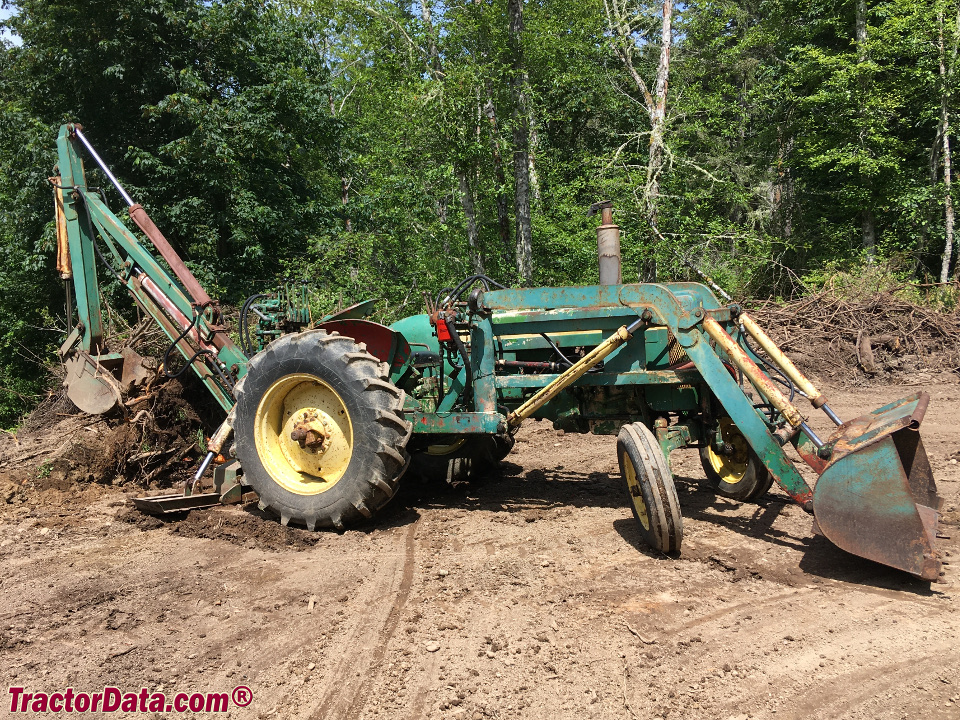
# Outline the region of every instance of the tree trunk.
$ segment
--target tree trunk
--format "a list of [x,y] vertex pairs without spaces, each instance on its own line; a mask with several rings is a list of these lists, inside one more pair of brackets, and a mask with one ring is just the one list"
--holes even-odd
[[430,67],[434,70],[439,70],[441,66],[439,53],[436,40],[434,28],[432,24],[432,17],[430,7],[428,0],[420,0],[421,15],[427,29],[429,61]]
[[875,231],[875,220],[872,211],[868,209],[864,209],[861,214],[862,236],[862,242],[866,255],[866,260],[869,265],[875,263],[875,246],[876,242]]
[[940,282],[947,282],[950,277],[954,240],[954,224],[955,218],[952,197],[952,161],[950,141],[949,105],[951,97],[952,76],[956,64],[960,34],[960,7],[958,7],[957,25],[955,30],[951,62],[947,67],[944,37],[944,20],[942,11],[938,13],[939,67],[941,82],[941,113],[939,130],[943,163],[945,244],[941,263]]
[[493,158],[494,172],[494,177],[497,184],[496,199],[498,226],[498,233],[508,260],[513,253],[511,242],[510,224],[506,198],[504,191],[506,183],[499,138],[500,134],[498,121],[489,80],[485,80],[485,86],[487,101],[483,111],[488,120],[488,128]]
[[664,0],[661,33],[661,49],[655,82],[653,97],[653,107],[650,113],[651,133],[647,173],[647,182],[645,195],[646,207],[649,222],[654,228],[658,228],[658,216],[660,177],[663,167],[665,149],[664,144],[665,117],[672,39],[672,0]]
[[519,276],[528,285],[533,281],[532,233],[529,197],[530,187],[529,125],[528,125],[529,112],[527,90],[528,80],[524,61],[522,43],[523,21],[523,0],[508,0],[509,28],[509,46],[512,62],[511,90],[513,97],[513,146],[515,185],[514,189],[516,225],[516,264]]
[[479,237],[477,228],[474,195],[467,176],[464,172],[458,170],[458,174],[460,193],[460,199],[466,220],[466,228],[468,244],[470,249],[471,263],[476,274],[485,274],[483,262],[479,250]]
[[[536,167],[536,151],[539,146],[539,141],[536,122],[533,114],[532,103],[528,108],[528,123],[530,140],[528,158],[529,156],[529,173],[531,189],[534,200],[538,203],[541,201],[541,196],[540,185]],[[529,97],[529,88],[526,89]]]
[[773,196],[773,210],[772,214],[775,228],[785,242],[789,242],[792,235],[792,227],[794,196],[794,184],[788,163],[788,159],[793,147],[793,138],[783,139],[782,128],[778,128],[777,146],[776,179]]
[[[862,65],[868,61],[867,44],[867,11],[866,0],[856,0],[855,37],[857,46],[859,63]],[[865,252],[867,263],[872,265],[875,261],[876,253],[875,249],[876,241],[876,235],[874,214],[871,207],[864,207],[861,214],[862,232],[862,246]],[[861,123],[865,122],[866,112],[866,103],[869,90],[869,82],[864,73],[861,83]],[[868,204],[872,204],[872,193],[867,180],[866,186],[867,198],[864,202]],[[865,153],[864,140],[864,133],[861,129],[861,151]]]
[[[342,153],[338,153],[340,172],[341,200],[344,216],[344,227],[346,232],[352,232],[352,222],[349,216],[347,208],[349,200],[349,192],[352,181],[352,177],[345,175],[345,162],[344,164]],[[332,117],[338,117],[337,108],[332,93],[328,93],[328,101],[330,112]]]
[[[660,181],[666,155],[665,134],[665,113],[667,98],[672,40],[672,20],[673,0],[664,0],[662,7],[662,16],[659,60],[652,94],[637,70],[633,61],[637,46],[637,35],[644,35],[642,28],[634,25],[638,14],[615,0],[604,0],[609,30],[614,39],[613,44],[615,50],[642,95],[650,124],[649,151],[643,201],[648,222],[656,230],[658,220],[657,216],[660,193]],[[641,42],[649,48],[653,43],[649,37],[641,37]]]

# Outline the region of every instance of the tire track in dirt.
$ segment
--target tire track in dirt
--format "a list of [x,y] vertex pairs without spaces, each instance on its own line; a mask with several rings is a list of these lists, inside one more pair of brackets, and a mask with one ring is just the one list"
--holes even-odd
[[[311,714],[312,720],[329,720],[333,718],[357,719],[365,706],[373,682],[378,679],[376,671],[381,665],[389,643],[397,629],[402,612],[408,601],[413,582],[415,555],[415,536],[420,523],[419,519],[410,525],[406,534],[404,559],[400,583],[391,607],[378,634],[379,640],[369,653],[363,644],[341,655],[338,672],[331,682],[326,696],[317,711]],[[360,682],[350,691],[350,676],[360,676]],[[344,697],[350,698],[344,703]]]
[[[865,592],[849,604],[859,617],[882,618],[902,623],[896,632],[885,622],[880,632],[873,630],[865,632],[864,622],[854,622],[838,628],[818,626],[814,617],[821,609],[808,606],[800,608],[793,623],[811,633],[786,653],[764,659],[757,656],[756,661],[767,666],[767,685],[755,686],[724,707],[727,715],[749,707],[757,718],[774,716],[782,720],[804,720],[877,716],[869,706],[885,696],[894,696],[892,706],[909,704],[908,694],[916,683],[944,673],[944,668],[960,666],[960,657],[947,618],[933,604],[905,597],[897,600]],[[756,648],[767,647],[778,640],[782,631],[777,625],[767,624],[757,629],[753,639]],[[813,667],[817,657],[828,659],[828,670]],[[904,602],[911,603],[912,615],[905,607]],[[775,705],[771,708],[765,707],[771,699]],[[897,717],[913,716],[908,712]]]
[[817,681],[816,686],[795,694],[790,702],[791,708],[776,713],[781,720],[809,720],[816,717],[831,718],[849,717],[849,713],[860,709],[868,702],[884,695],[891,687],[891,680],[895,678],[896,685],[902,690],[924,676],[934,674],[943,667],[944,661],[951,657],[956,662],[960,657],[954,649],[945,644],[938,650],[947,651],[946,655],[931,646],[930,653],[922,657],[913,657],[906,661],[871,666],[827,680]]

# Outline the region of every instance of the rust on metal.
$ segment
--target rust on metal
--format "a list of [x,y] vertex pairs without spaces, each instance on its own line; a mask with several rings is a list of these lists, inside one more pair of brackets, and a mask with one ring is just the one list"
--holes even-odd
[[601,223],[597,228],[598,255],[599,267],[599,285],[618,285],[622,283],[620,229],[612,220],[612,201],[604,201],[591,205],[588,216],[592,216],[599,210],[601,214]]
[[[135,301],[149,314],[155,318],[169,338],[177,338],[181,333],[183,328],[170,318],[151,294],[147,292],[141,279],[150,280],[144,275],[132,277]],[[224,393],[216,383],[213,373],[207,365],[198,359],[194,361],[193,366],[204,382],[213,381],[213,385],[207,384],[217,397],[218,401],[224,404],[220,399],[232,401],[232,397],[228,394]],[[176,345],[185,358],[189,358],[195,354],[195,349],[183,337]],[[155,313],[146,307],[146,303],[154,303]]]
[[781,412],[790,424],[797,428],[805,419],[774,384],[750,358],[745,352],[722,327],[717,321],[709,316],[703,318],[704,329],[708,334],[723,350],[771,405]]
[[62,177],[56,176],[47,179],[53,186],[56,226],[56,268],[62,280],[70,280],[73,276],[66,220],[61,189],[62,183]]
[[315,411],[304,411],[303,415],[295,424],[290,436],[293,441],[297,442],[302,449],[310,448],[318,450],[322,453],[329,449],[331,434],[324,421]]
[[935,548],[939,509],[942,505],[919,430],[929,399],[928,394],[920,392],[843,424],[828,441],[834,448],[832,457],[817,483],[814,495],[814,504],[818,528],[830,541],[847,551],[906,571],[926,580],[934,580],[939,576],[941,563]]
[[738,317],[745,329],[776,364],[803,393],[808,396],[811,403],[817,409],[827,401],[813,384],[794,364],[789,358],[751,317],[744,312]]
[[63,383],[69,398],[79,409],[90,414],[101,414],[107,412],[122,403],[122,390],[112,373],[86,352],[78,348],[65,363],[66,374]]
[[[141,205],[135,204],[128,208],[128,212],[132,220],[136,223],[157,249],[181,283],[196,305],[203,307],[211,307],[214,311],[213,323],[219,322],[219,308],[196,279],[162,233],[156,226]],[[215,331],[223,329],[216,326],[210,340],[219,350],[229,341],[222,333]]]

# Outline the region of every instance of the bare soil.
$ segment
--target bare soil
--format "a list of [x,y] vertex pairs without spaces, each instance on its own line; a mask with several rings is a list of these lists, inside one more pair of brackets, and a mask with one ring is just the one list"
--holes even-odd
[[[142,489],[119,469],[104,443],[144,443],[92,418],[66,417],[56,426],[59,442],[49,445],[27,433],[0,443],[0,684],[50,692],[70,686],[92,692],[113,684],[126,690],[225,691],[246,684],[255,695],[251,706],[229,711],[236,718],[626,718],[804,718],[960,718],[960,658],[957,565],[947,564],[942,582],[930,584],[846,554],[811,532],[811,519],[776,489],[754,505],[719,498],[705,488],[696,453],[681,450],[672,459],[684,514],[685,540],[678,558],[651,552],[638,537],[617,469],[614,437],[559,435],[545,422],[525,427],[499,475],[455,488],[426,488],[413,477],[374,524],[338,535],[285,528],[250,505],[199,511],[167,521],[136,514],[126,501]],[[958,555],[960,482],[960,386],[941,376],[923,386],[933,397],[922,432],[945,505],[940,546],[949,563]],[[889,385],[834,391],[834,408],[848,418],[919,389],[915,386]],[[0,713],[9,713],[9,699],[0,698]],[[179,478],[175,462],[163,477]],[[81,445],[95,455],[83,461]]]

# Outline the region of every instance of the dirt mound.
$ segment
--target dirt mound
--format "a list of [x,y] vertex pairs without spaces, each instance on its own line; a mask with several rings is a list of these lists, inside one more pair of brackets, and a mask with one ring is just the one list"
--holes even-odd
[[899,296],[896,288],[852,298],[827,290],[790,301],[764,301],[751,306],[751,312],[770,335],[803,370],[851,385],[861,385],[876,381],[902,383],[936,381],[956,383],[960,372],[960,313],[935,310]]
[[224,540],[239,546],[276,551],[305,550],[311,548],[325,538],[327,533],[311,532],[301,528],[285,527],[273,517],[259,511],[254,503],[243,507],[219,507],[196,512],[173,514],[164,518],[146,515],[133,508],[126,508],[116,516],[119,521],[131,524],[145,531],[166,527],[169,531],[182,537]]
[[198,381],[184,376],[182,380],[170,380],[133,404],[125,413],[117,411],[105,416],[90,416],[78,411],[62,393],[55,394],[43,401],[25,421],[19,432],[5,434],[0,441],[0,500],[12,504],[30,490],[54,490],[66,492],[74,486],[95,484],[155,489],[167,488],[179,483],[195,464],[209,435],[219,421],[207,403],[195,403],[187,398],[205,397]]

